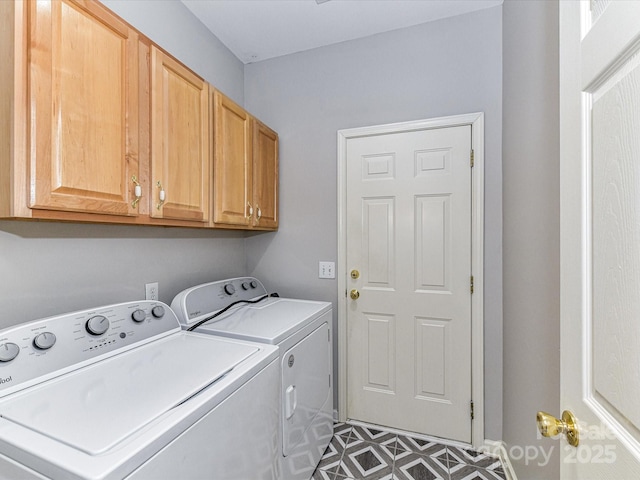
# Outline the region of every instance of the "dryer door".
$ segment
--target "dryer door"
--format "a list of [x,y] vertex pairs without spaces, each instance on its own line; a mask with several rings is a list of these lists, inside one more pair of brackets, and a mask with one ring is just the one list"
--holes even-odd
[[330,355],[329,328],[327,322],[323,324],[287,351],[282,357],[283,439],[283,455],[286,456],[305,440],[305,436],[314,432],[307,432],[309,425],[325,403],[330,391]]

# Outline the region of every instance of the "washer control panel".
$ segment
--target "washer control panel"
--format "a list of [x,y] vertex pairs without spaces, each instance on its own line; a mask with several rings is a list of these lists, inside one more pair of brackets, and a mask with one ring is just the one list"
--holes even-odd
[[22,324],[0,331],[0,397],[35,384],[63,373],[116,354],[141,344],[180,330],[180,325],[174,313],[167,305],[160,302],[143,300],[112,305],[50,317]]
[[184,290],[175,297],[171,305],[181,323],[186,326],[194,323],[226,307],[233,302],[240,300],[253,300],[268,293],[260,281],[253,277],[238,277],[204,284]]

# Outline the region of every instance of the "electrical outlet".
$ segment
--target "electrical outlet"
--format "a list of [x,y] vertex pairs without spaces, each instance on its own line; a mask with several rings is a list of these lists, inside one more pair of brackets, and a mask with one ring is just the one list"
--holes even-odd
[[319,261],[319,278],[330,279],[335,279],[335,262]]
[[150,300],[157,301],[159,296],[159,291],[158,282],[153,282],[155,283],[149,283],[145,284],[145,290],[146,294],[145,296],[146,300]]

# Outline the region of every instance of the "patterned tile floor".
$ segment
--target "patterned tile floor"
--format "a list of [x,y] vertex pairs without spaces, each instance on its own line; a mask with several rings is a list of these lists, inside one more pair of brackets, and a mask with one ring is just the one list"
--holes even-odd
[[361,426],[342,423],[334,425],[334,435],[311,480],[502,480],[506,479],[502,464],[498,458],[468,449],[444,445],[430,441]]

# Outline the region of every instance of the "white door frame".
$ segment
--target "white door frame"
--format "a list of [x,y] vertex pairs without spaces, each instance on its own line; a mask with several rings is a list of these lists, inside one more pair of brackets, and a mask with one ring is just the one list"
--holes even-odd
[[347,390],[347,353],[346,342],[347,338],[346,319],[347,312],[346,291],[348,267],[346,263],[346,168],[347,154],[346,149],[348,139],[358,137],[466,125],[472,126],[472,148],[474,152],[474,165],[472,173],[472,271],[474,278],[474,293],[472,297],[472,324],[471,328],[472,368],[472,396],[474,404],[474,418],[472,426],[472,447],[479,448],[484,445],[484,363],[483,350],[484,342],[483,297],[484,273],[483,269],[484,247],[484,112],[390,124],[339,130],[337,135],[338,155],[338,261],[337,265],[338,307],[338,419],[346,422]]

